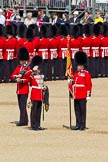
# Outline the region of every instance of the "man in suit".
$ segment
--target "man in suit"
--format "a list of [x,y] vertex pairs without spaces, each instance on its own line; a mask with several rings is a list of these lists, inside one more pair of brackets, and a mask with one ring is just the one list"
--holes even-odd
[[61,20],[58,16],[56,12],[54,12],[52,16],[53,21],[52,19],[52,25],[56,24],[57,23],[61,23]]
[[44,10],[42,16],[43,17],[43,21],[41,22],[49,22],[49,17],[45,14]]
[[78,17],[78,13],[79,15],[78,11],[74,11],[73,16],[74,17],[70,18],[69,23],[80,23],[80,19]]

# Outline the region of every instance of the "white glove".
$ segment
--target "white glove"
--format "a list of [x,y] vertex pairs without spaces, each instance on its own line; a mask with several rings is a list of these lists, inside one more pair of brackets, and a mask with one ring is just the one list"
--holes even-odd
[[90,97],[86,97],[86,101],[90,100],[92,98]]

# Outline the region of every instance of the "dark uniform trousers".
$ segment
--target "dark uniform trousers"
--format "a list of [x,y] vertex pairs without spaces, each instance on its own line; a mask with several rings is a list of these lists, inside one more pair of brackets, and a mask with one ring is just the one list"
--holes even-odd
[[105,74],[108,78],[108,57],[105,57]]
[[23,124],[28,124],[28,117],[26,108],[27,104],[27,102],[28,94],[20,94],[22,95],[17,95],[18,99],[18,103],[20,111],[20,121],[19,122]]
[[54,58],[53,61],[53,74],[55,80],[58,76],[58,58]]
[[75,99],[74,102],[74,108],[76,119],[76,126],[80,127],[81,128],[86,128],[86,99]]
[[45,79],[48,79],[48,68],[49,60],[47,58],[45,61],[44,59],[43,68],[43,73],[45,77]]
[[108,57],[103,57],[105,58],[101,58],[101,75],[104,76],[108,77]]
[[15,69],[16,67],[16,59],[12,60],[4,60],[4,79],[7,83],[9,81],[10,77],[10,76]]
[[33,104],[31,111],[30,117],[31,121],[31,127],[36,129],[36,128],[40,127],[41,117],[42,103],[42,101],[38,101],[32,100],[32,106]]
[[62,80],[64,79],[64,69],[63,62],[64,64],[64,59],[60,58],[58,58],[58,65],[59,75],[59,79]]
[[99,58],[97,57],[93,58],[91,58],[91,72],[92,78],[97,78],[99,73]]
[[0,81],[1,83],[3,78],[4,80],[3,75],[3,60],[0,60]]
[[49,70],[49,74],[48,79],[51,80],[52,80],[52,76],[53,77],[55,81],[56,79],[56,78],[58,75],[58,59],[56,58],[52,59],[54,60],[49,60],[49,68],[48,68]]

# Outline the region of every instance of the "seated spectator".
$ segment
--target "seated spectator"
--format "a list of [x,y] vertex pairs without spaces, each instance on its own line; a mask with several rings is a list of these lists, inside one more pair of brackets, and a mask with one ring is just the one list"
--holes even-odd
[[52,25],[56,24],[57,23],[61,23],[61,20],[58,16],[56,12],[55,11],[52,15]]
[[24,23],[27,27],[31,24],[35,24],[35,21],[32,17],[32,13],[30,11],[28,14],[27,12],[27,17],[24,22]]
[[42,14],[43,22],[49,22],[49,18],[42,9]]
[[21,23],[21,18],[18,14],[16,17],[16,19],[13,23],[16,27],[20,27],[19,26]]
[[3,15],[3,11],[4,10],[0,9],[0,24],[4,26],[5,26],[5,16]]
[[12,14],[11,13],[10,20],[12,24],[14,24],[12,23],[16,20],[16,16],[19,15],[20,16],[19,12],[19,8],[17,7],[15,7]]
[[12,11],[10,11],[10,6],[6,6],[5,9],[5,15],[6,21],[6,25],[10,25],[10,18],[12,14]]
[[106,12],[104,20],[104,22],[108,23],[108,12]]
[[88,23],[92,23],[93,21],[94,20],[90,17],[90,13],[87,11],[86,11],[83,19],[82,22],[83,25]]
[[96,18],[94,20],[94,24],[97,24],[99,22],[103,23],[104,21],[101,15],[101,11],[97,11],[96,16]]
[[62,16],[61,24],[62,22],[62,24],[69,23],[68,14],[67,13],[63,13]]
[[36,23],[39,29],[40,29],[41,25],[42,25],[43,17],[41,10],[38,10],[38,13]]
[[78,13],[79,15],[78,11],[74,11],[73,16],[74,17],[70,18],[69,23],[80,23],[80,19],[78,17]]

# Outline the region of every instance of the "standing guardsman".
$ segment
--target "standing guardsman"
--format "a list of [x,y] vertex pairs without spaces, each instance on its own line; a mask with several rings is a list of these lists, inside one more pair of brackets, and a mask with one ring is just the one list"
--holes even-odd
[[41,125],[41,115],[42,105],[43,97],[43,93],[46,88],[44,85],[44,75],[41,74],[40,66],[42,63],[42,57],[38,56],[34,56],[34,57],[31,62],[31,70],[26,73],[26,75],[29,79],[31,86],[32,86],[31,93],[30,97],[32,105],[30,117],[31,121],[30,119],[31,124],[31,128],[36,131],[43,130],[40,125]]
[[38,55],[42,57],[43,59],[43,63],[41,69],[42,69],[42,73],[43,73],[45,78],[43,79],[48,80],[48,70],[49,66],[48,68],[49,58],[49,52],[48,54],[49,44],[48,31],[48,27],[46,25],[42,25],[40,29],[40,40],[39,44]]
[[74,74],[73,79],[73,91],[74,103],[74,107],[76,119],[76,126],[72,129],[75,130],[85,130],[86,128],[86,108],[87,100],[90,99],[91,95],[92,84],[91,80],[91,76],[89,72],[85,70],[85,67],[87,63],[87,54],[81,51],[80,51],[75,54],[75,65],[76,63],[77,70]]
[[3,78],[4,80],[3,69],[3,59],[4,47],[6,39],[4,36],[4,26],[2,25],[0,25],[0,83],[2,83]]
[[18,52],[18,49],[21,47],[23,47],[23,45],[26,41],[25,36],[25,34],[27,30],[27,28],[25,24],[20,24],[17,30],[17,41],[16,52]]
[[88,57],[88,70],[90,73],[91,66],[89,65],[91,65],[90,61],[91,49],[91,43],[92,39],[90,38],[92,38],[91,34],[92,30],[91,32],[92,28],[91,24],[85,24],[83,27],[83,36],[84,36],[82,40],[82,46],[81,44],[82,51],[86,53]]
[[14,26],[10,25],[7,25],[6,28],[6,32],[7,38],[5,42],[4,51],[3,60],[4,58],[4,63],[5,75],[4,82],[8,83],[10,80],[10,76],[16,67],[16,50],[17,40],[14,36],[15,32]]
[[[26,68],[26,63],[29,59],[29,54],[26,48],[19,48],[18,53],[18,60],[19,58],[20,65],[16,67],[16,68],[12,74],[11,77],[11,79],[16,81],[17,83],[17,92],[16,92],[17,94],[18,102],[20,113],[20,117],[19,122],[15,125],[18,126],[24,126],[28,125],[28,117],[26,108],[28,95],[29,91],[29,84],[28,86],[29,79],[25,77],[25,74],[22,75],[22,71],[26,69],[24,68]],[[26,70],[30,70],[30,68],[27,68]]]
[[66,26],[67,25],[61,25],[60,28],[60,40],[57,38],[59,40],[58,53],[58,66],[59,78],[60,80],[64,80],[65,78],[65,73],[66,65],[67,51],[68,47],[67,49],[67,43],[68,41],[67,40],[68,30]]
[[32,42],[34,47],[34,56],[39,54],[37,54],[37,53],[39,46],[40,39],[39,38],[39,30],[37,25],[35,24],[31,24],[27,27],[30,28],[33,30],[33,38]]
[[72,27],[71,25],[70,35],[71,33],[70,46],[70,53],[72,58],[73,70],[74,71],[75,71],[74,60],[75,53],[79,51],[81,48],[81,40],[82,40],[80,36],[80,29],[79,25],[73,25]]
[[53,26],[50,26],[50,31],[49,46],[49,59],[50,57],[49,64],[49,81],[50,79],[51,81],[53,76],[53,81],[54,79],[55,81],[58,75],[58,46],[59,42],[56,36],[57,36],[57,27],[55,25],[51,25]]
[[100,53],[101,65],[101,76],[104,77],[108,77],[108,24],[106,23],[104,23],[103,26],[103,37],[101,39],[101,49]]
[[99,37],[101,32],[101,26],[99,24],[95,24],[93,27],[93,35],[91,43],[91,57],[90,55],[91,59],[91,72],[92,78],[98,78],[99,71],[99,67],[100,53],[101,42],[101,38]]
[[27,28],[25,35],[26,40],[23,45],[23,47],[27,49],[29,53],[30,58],[30,62],[31,61],[35,54],[34,51],[34,47],[33,42],[32,42],[34,37],[33,30],[31,28]]

